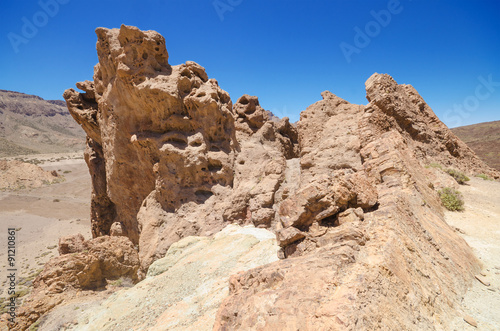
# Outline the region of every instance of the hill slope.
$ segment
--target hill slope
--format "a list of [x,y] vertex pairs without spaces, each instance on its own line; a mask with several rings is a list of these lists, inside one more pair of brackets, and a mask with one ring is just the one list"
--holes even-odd
[[85,142],[85,134],[78,124],[74,122],[65,105],[64,101],[58,100],[45,100],[37,96],[12,91],[0,90],[0,157],[11,156],[25,154],[60,152],[69,152],[83,149]]
[[454,133],[463,141],[484,161],[490,166],[500,171],[500,121],[495,121],[454,128],[450,130]]

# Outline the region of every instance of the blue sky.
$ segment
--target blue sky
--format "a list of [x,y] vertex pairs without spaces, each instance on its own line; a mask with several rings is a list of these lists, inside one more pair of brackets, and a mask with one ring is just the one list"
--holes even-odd
[[145,30],[155,30],[164,35],[172,66],[192,59],[205,67],[209,77],[217,79],[221,87],[229,92],[234,102],[242,94],[258,95],[262,106],[281,117],[287,116],[296,121],[307,106],[321,99],[320,92],[328,90],[352,103],[366,104],[364,83],[373,72],[389,73],[399,83],[412,84],[442,120],[451,127],[500,119],[500,1],[494,0],[399,0],[341,0],[310,1],[288,0],[214,0],[110,1],[43,0],[39,1],[2,1],[0,16],[0,88],[38,95],[46,99],[59,99],[66,88],[74,87],[75,82],[92,78],[93,66],[97,63],[95,27],[118,27],[122,24],[133,25]]

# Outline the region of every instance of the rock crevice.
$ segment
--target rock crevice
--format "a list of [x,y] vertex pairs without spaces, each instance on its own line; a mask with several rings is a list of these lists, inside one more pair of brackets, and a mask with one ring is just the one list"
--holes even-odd
[[[230,223],[266,228],[276,233],[279,259],[252,269],[247,268],[229,278],[229,291],[212,313],[214,330],[263,330],[289,329],[314,330],[433,329],[446,327],[455,306],[480,267],[469,246],[444,222],[442,208],[433,183],[448,181],[434,169],[424,167],[434,162],[470,173],[482,173],[498,179],[500,174],[487,166],[441,122],[413,87],[396,83],[389,75],[375,74],[366,81],[368,105],[354,105],[327,91],[322,93],[323,99],[308,107],[295,124],[277,118],[260,106],[258,98],[244,94],[233,105],[229,95],[194,62],[170,66],[163,36],[155,32],[122,25],[120,29],[97,29],[99,62],[95,67],[94,80],[76,84],[83,93],[70,89],[63,94],[71,114],[87,133],[86,158],[93,184],[91,222],[94,241],[128,241],[127,247],[137,247],[136,280],[143,278],[152,264],[165,256],[176,243],[189,236],[215,236]],[[153,324],[161,328],[169,317],[165,314]]]

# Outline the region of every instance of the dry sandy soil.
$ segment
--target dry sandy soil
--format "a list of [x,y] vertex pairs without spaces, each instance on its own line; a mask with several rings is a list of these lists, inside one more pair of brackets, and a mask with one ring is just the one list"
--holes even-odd
[[467,315],[473,318],[477,323],[477,328],[469,325],[460,318],[454,321],[454,330],[500,330],[500,183],[472,177],[468,185],[460,186],[465,202],[465,212],[446,212],[446,219],[449,224],[454,227],[473,249],[483,264],[483,276],[478,275],[490,285],[486,286],[476,279],[462,302],[462,307],[458,308],[464,316]]
[[37,159],[44,163],[38,164],[45,170],[55,170],[66,179],[63,182],[44,186],[39,188],[0,192],[0,242],[2,246],[0,250],[0,284],[2,285],[0,293],[0,301],[7,297],[6,279],[7,275],[7,229],[12,227],[17,229],[16,240],[16,257],[17,279],[19,283],[16,289],[22,295],[26,295],[35,276],[50,258],[58,255],[57,246],[59,237],[82,232],[85,238],[90,238],[90,195],[91,189],[90,178],[87,167],[82,157],[83,153],[35,155],[23,157],[26,161]]
[[[2,287],[0,298],[7,297],[6,277],[7,261],[7,249],[6,244],[7,228],[12,227],[18,228],[17,235],[16,265],[18,269],[17,280],[26,284],[17,286],[17,290],[26,293],[33,278],[49,258],[57,255],[58,237],[81,232],[86,238],[91,238],[89,217],[90,211],[90,194],[91,188],[89,174],[81,153],[72,154],[56,154],[28,156],[24,159],[38,159],[45,170],[55,170],[66,178],[64,182],[33,189],[27,189],[8,192],[0,192],[0,241],[4,247],[0,248],[0,283]],[[453,321],[454,330],[500,330],[500,183],[473,178],[467,185],[459,187],[464,196],[466,208],[464,212],[446,212],[446,219],[470,245],[484,265],[482,278],[491,285],[486,286],[476,280],[463,301],[462,307],[456,307],[462,316],[470,316],[478,323],[477,328],[469,325],[461,317]]]

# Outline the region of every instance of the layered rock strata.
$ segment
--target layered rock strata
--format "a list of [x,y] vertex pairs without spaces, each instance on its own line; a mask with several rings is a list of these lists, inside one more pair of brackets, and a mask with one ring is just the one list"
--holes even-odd
[[[217,330],[318,330],[427,329],[446,328],[455,307],[481,266],[469,247],[445,222],[436,187],[457,185],[452,178],[427,165],[437,163],[469,173],[482,173],[498,179],[500,174],[487,166],[440,121],[412,86],[398,84],[388,75],[375,74],[366,81],[368,105],[353,105],[327,91],[322,93],[323,99],[307,108],[296,125],[273,117],[261,107],[256,97],[244,95],[233,105],[229,96],[198,64],[191,62],[175,66],[169,64],[164,38],[155,32],[124,26],[119,29],[97,29],[99,64],[95,66],[94,80],[76,84],[84,93],[69,89],[64,94],[70,112],[87,133],[86,159],[93,182],[92,207],[92,233],[97,239],[112,234],[137,245],[140,268],[136,279],[144,277],[151,265],[166,255],[176,242],[187,236],[214,236],[230,223],[266,228],[276,233],[280,260],[232,275],[229,279],[229,291],[213,314],[213,328]],[[149,324],[160,330],[180,311],[168,313],[165,307],[165,315]],[[196,308],[186,304],[185,312]]]

